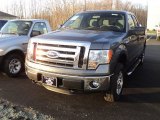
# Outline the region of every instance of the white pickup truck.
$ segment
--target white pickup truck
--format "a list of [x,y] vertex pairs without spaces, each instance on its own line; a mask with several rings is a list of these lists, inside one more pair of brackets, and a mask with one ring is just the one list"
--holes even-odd
[[12,20],[7,22],[3,27],[0,32],[0,69],[6,73],[9,77],[15,77],[19,75],[24,68],[24,64],[25,56],[27,49],[28,42],[31,37],[37,36],[43,34],[45,34],[51,31],[51,28],[48,22],[49,21],[44,20],[34,19],[25,19],[21,20],[17,19],[16,20]]
[[160,40],[160,26],[158,29],[157,27],[156,34],[156,39],[159,40]]

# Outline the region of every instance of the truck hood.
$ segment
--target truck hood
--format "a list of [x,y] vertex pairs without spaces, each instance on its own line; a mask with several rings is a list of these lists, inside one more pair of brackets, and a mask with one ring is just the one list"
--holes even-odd
[[104,31],[100,31],[84,30],[66,30],[60,31],[62,30],[59,30],[55,31],[51,33],[44,35],[38,37],[41,39],[50,39],[54,40],[52,39],[61,40],[75,40],[80,41],[95,42],[107,42],[111,40],[118,39],[122,37],[124,37],[125,33],[120,32]]

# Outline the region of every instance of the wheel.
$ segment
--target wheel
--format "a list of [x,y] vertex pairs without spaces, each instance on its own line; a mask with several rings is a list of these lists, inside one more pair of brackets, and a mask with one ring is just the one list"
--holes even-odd
[[124,82],[124,78],[123,65],[120,63],[119,63],[116,68],[114,74],[111,78],[110,83],[110,90],[106,92],[105,97],[104,95],[104,99],[108,102],[115,102],[119,100],[121,96],[123,89]]
[[24,61],[22,57],[22,56],[15,54],[10,54],[5,58],[4,63],[4,72],[10,77],[16,77],[20,74],[24,67]]

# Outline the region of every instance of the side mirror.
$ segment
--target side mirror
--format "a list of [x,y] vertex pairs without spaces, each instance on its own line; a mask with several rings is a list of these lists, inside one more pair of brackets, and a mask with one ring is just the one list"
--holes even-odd
[[128,34],[131,35],[145,35],[146,33],[146,27],[135,27],[134,29],[130,30],[129,30]]
[[61,23],[59,26],[58,24],[58,29],[60,29],[63,25]]
[[142,27],[142,24],[139,24],[139,27]]
[[35,31],[34,29],[31,33],[31,37],[35,37],[36,36],[41,35],[40,31]]

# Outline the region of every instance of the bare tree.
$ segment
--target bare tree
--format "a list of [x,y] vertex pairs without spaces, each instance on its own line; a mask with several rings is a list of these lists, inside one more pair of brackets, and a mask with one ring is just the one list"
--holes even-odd
[[53,29],[57,29],[55,28],[60,24],[65,23],[63,22],[69,18],[69,17],[77,12],[85,10],[110,10],[114,7],[115,10],[123,10],[130,11],[136,14],[141,24],[146,25],[147,21],[147,7],[145,6],[132,4],[132,3],[128,1],[116,0],[44,0],[31,0],[31,2],[28,9],[26,7],[24,1],[20,0],[17,0],[17,2],[15,2],[10,6],[12,6],[12,10],[7,9],[11,13],[16,15],[20,17],[21,18],[36,18],[47,19],[50,23]]

